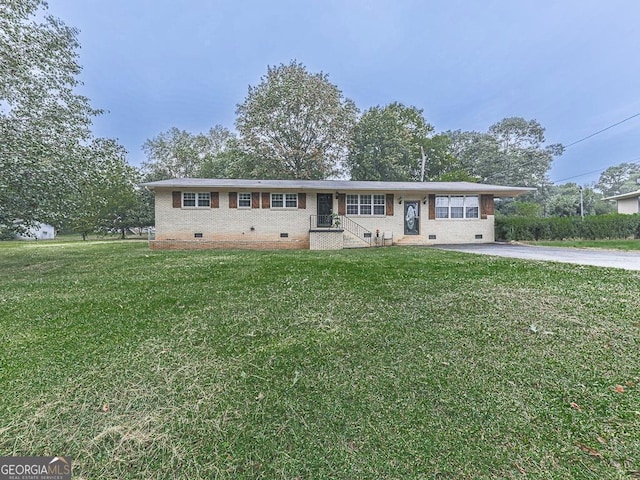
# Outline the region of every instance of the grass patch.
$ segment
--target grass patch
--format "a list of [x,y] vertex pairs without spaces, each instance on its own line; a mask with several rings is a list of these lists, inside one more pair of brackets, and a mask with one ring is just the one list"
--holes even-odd
[[72,455],[75,478],[373,478],[597,478],[632,478],[640,473],[640,373],[638,357],[640,326],[639,272],[488,257],[420,248],[396,248],[333,252],[149,251],[143,242],[63,242],[57,245],[32,243],[0,248],[0,450],[5,455]]
[[640,250],[640,240],[636,239],[630,240],[573,240],[551,241],[528,241],[523,243],[534,245],[560,247],[587,248],[596,248],[614,250],[622,250],[629,251]]

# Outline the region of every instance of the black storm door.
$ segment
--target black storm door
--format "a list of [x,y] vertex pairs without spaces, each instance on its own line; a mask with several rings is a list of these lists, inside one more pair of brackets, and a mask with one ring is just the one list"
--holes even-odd
[[332,223],[333,194],[319,193],[317,195],[317,227],[331,227],[333,222]]
[[404,218],[404,235],[419,235],[419,217],[420,201],[405,201]]

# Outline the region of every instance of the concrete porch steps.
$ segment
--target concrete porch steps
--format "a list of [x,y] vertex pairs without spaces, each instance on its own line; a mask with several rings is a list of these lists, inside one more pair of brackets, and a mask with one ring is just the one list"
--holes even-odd
[[356,248],[363,248],[371,246],[362,240],[349,233],[345,231],[343,235],[343,248],[347,249]]

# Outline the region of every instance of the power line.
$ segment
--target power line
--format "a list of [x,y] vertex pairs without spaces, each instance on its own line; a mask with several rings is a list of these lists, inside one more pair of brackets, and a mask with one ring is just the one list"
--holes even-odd
[[621,124],[636,117],[640,116],[640,112],[639,112],[618,122],[608,126],[600,130],[578,140],[566,145],[563,145],[564,150],[565,149],[582,142],[612,128]]
[[[639,112],[618,122],[608,126],[600,130],[580,139],[562,147],[565,149],[572,146],[573,146],[603,132],[621,124],[636,117],[640,116],[640,112]],[[572,179],[578,178],[584,176],[594,173],[598,173],[603,171],[610,167],[608,167],[601,169],[592,171],[580,174],[555,181],[552,183],[557,183]],[[625,163],[637,163],[637,160],[640,160],[640,157],[627,162]]]
[[[636,117],[640,116],[640,112],[635,114],[620,121],[610,125],[604,128],[571,143],[566,145],[562,145],[563,150],[582,142],[610,129]],[[607,169],[598,170],[581,174],[564,179],[553,182],[554,183],[560,182],[566,180],[575,178],[593,173],[601,172]],[[526,167],[533,164],[537,162],[537,160],[533,160],[533,161],[522,164],[515,168]],[[515,170],[514,168],[502,170],[502,174]],[[491,177],[487,177],[486,181],[489,181]],[[631,161],[627,163],[635,163]]]
[[[604,168],[587,172],[557,180],[551,182],[553,183],[557,183],[588,175],[590,174],[602,172],[606,170],[612,166],[610,166]],[[636,164],[640,164],[640,157],[638,157],[633,159],[626,162],[620,162],[623,163]]]
[[577,178],[591,174],[601,172],[607,169],[605,167],[604,169],[592,170],[594,171],[587,172],[577,175],[572,176],[557,180],[551,180],[551,183],[558,183]]

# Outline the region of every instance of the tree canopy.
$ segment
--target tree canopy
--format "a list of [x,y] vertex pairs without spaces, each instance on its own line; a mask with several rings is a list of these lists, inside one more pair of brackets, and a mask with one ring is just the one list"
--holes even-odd
[[143,148],[148,159],[141,165],[147,181],[151,181],[175,178],[185,178],[202,176],[202,171],[205,166],[215,164],[217,158],[224,153],[235,138],[234,134],[223,126],[217,125],[205,133],[193,134],[174,127],[145,142]]
[[421,174],[420,160],[421,148],[425,147],[433,127],[424,120],[422,110],[395,102],[383,107],[372,107],[361,116],[354,130],[354,136],[346,164],[351,180],[394,181],[419,181]]
[[481,182],[508,185],[538,187],[550,183],[547,175],[554,157],[562,153],[562,146],[557,144],[545,146],[544,128],[535,120],[528,120],[518,117],[506,118],[491,126],[487,133],[454,131],[448,133],[451,140],[451,150],[464,170]]
[[114,140],[101,138],[93,140],[85,155],[93,167],[88,181],[78,186],[78,194],[82,199],[82,203],[72,215],[69,224],[73,230],[82,233],[83,237],[92,232],[119,230],[124,235],[125,228],[142,227],[153,224],[152,213],[145,201],[144,194],[137,185],[140,181],[140,174],[138,170],[127,163],[125,149]]
[[352,101],[344,98],[340,90],[328,80],[328,76],[322,73],[312,74],[300,63],[292,62],[287,65],[270,66],[258,85],[249,87],[248,94],[244,101],[237,106],[236,127],[240,136],[240,146],[245,155],[245,168],[252,177],[292,179],[325,179],[337,173],[346,157],[356,119],[357,109]]
[[621,163],[621,164],[607,168],[600,176],[598,181],[595,186],[606,196],[612,196],[630,192],[640,190],[640,165],[633,163]]
[[[38,222],[47,222],[59,226],[72,226],[81,231],[103,228],[122,228],[125,223],[149,220],[148,203],[137,203],[142,199],[134,184],[138,181],[138,171],[127,163],[125,149],[113,139],[95,138],[91,130],[92,118],[102,112],[91,107],[88,98],[76,93],[79,72],[77,30],[67,26],[60,20],[46,14],[46,2],[39,0],[7,0],[0,5],[0,139],[0,229],[20,231]],[[130,220],[135,209],[138,221]]]
[[18,220],[24,226],[39,221],[58,223],[81,201],[75,194],[78,185],[88,180],[87,162],[83,161],[84,148],[91,139],[91,118],[100,112],[91,107],[87,98],[75,93],[79,74],[77,31],[55,18],[44,14],[46,3],[39,0],[10,0],[0,5],[0,138],[0,225],[12,229]]

